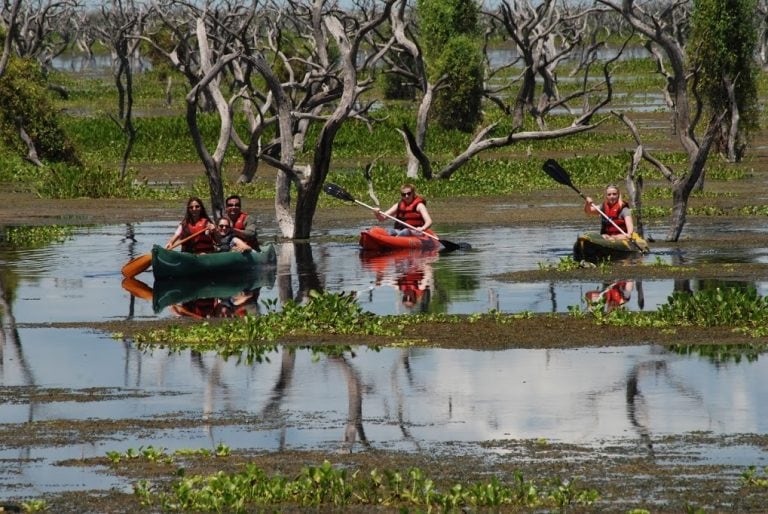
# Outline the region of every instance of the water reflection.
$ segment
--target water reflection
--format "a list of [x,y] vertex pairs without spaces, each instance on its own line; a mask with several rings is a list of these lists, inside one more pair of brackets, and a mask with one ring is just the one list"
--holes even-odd
[[436,288],[433,265],[439,258],[437,250],[430,252],[415,252],[406,250],[383,253],[361,251],[360,258],[363,269],[374,273],[374,287],[387,286],[395,289],[399,296],[399,304],[404,312],[429,312],[430,302],[432,295]]
[[609,313],[615,309],[623,306],[628,303],[635,288],[635,280],[621,280],[610,283],[605,283],[598,289],[585,292],[585,298],[590,310],[599,309],[605,314]]
[[[554,227],[500,227],[489,229],[478,228],[470,232],[444,230],[452,239],[472,241],[474,250],[425,257],[423,265],[416,259],[384,258],[382,263],[366,262],[356,243],[279,243],[276,276],[272,286],[264,285],[259,291],[257,304],[269,302],[279,306],[289,300],[303,302],[311,289],[332,292],[356,292],[362,308],[377,314],[403,314],[422,311],[467,314],[497,310],[501,312],[567,312],[571,306],[583,306],[585,293],[596,288],[592,281],[507,282],[496,278],[499,273],[537,269],[541,263],[552,263],[572,254],[571,241],[586,229],[586,225]],[[150,252],[153,244],[163,244],[174,227],[170,221],[138,224],[78,228],[71,240],[41,248],[19,250],[0,246],[0,264],[15,316],[20,323],[76,322],[164,318],[178,315],[166,307],[156,312],[148,293],[155,285],[150,271],[136,277],[143,285],[132,291],[141,293],[135,296],[121,286],[120,266],[134,257]],[[622,308],[653,310],[665,303],[672,291],[710,287],[707,281],[644,280],[640,285],[628,265],[625,279],[637,282],[633,299]],[[650,257],[672,265],[689,265],[711,257],[706,250],[680,250],[657,242]],[[401,287],[409,288],[405,272],[409,268],[425,279],[416,289],[422,293],[413,307],[405,307]],[[734,251],[731,262],[761,262],[768,257],[768,249],[755,248],[752,252]],[[338,239],[359,233],[356,226],[323,234]],[[754,286],[761,295],[768,293],[768,283],[755,281]]]
[[[382,449],[432,451],[447,447],[476,454],[504,451],[487,441],[538,439],[600,447],[606,444],[640,444],[653,458],[665,436],[701,432],[720,434],[767,433],[768,385],[762,378],[768,370],[766,359],[734,359],[714,365],[709,359],[672,351],[657,345],[559,350],[521,350],[487,351],[425,349],[309,348],[252,347],[241,354],[220,355],[193,351],[172,352],[158,348],[149,351],[76,330],[21,329],[16,345],[25,358],[5,361],[0,387],[17,400],[0,405],[0,415],[6,424],[26,423],[34,403],[36,422],[54,421],[64,430],[76,420],[150,420],[182,416],[202,430],[153,428],[151,422],[140,434],[98,433],[85,445],[76,435],[52,452],[43,442],[26,444],[22,456],[16,475],[0,474],[6,485],[23,481],[39,492],[55,481],[39,479],[45,470],[64,458],[85,458],[150,444],[170,450],[214,446],[222,443],[234,448],[257,448],[264,450],[318,449],[345,452]],[[89,401],[42,400],[44,391],[56,387]],[[727,455],[745,466],[768,457],[757,447],[748,457]],[[18,457],[19,448],[0,449],[0,458]],[[114,391],[104,399],[93,394],[94,388]],[[37,396],[27,391],[32,376],[32,387],[41,391]]]

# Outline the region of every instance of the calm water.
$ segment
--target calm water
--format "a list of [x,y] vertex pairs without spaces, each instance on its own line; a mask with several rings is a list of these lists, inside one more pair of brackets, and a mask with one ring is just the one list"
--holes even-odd
[[[261,289],[250,309],[260,310],[263,300],[303,299],[309,289],[320,288],[330,292],[357,292],[362,307],[378,314],[393,314],[422,311],[468,314],[495,309],[504,312],[567,312],[569,306],[584,305],[584,294],[606,285],[599,282],[559,281],[555,273],[552,282],[518,283],[501,282],[493,277],[501,273],[537,269],[540,265],[555,264],[563,257],[571,255],[573,241],[588,225],[558,227],[477,229],[470,233],[457,231],[443,234],[453,242],[471,242],[473,251],[424,256],[364,257],[355,243],[312,243],[309,248],[278,243],[279,262],[274,283]],[[144,223],[133,227],[107,226],[79,228],[73,239],[40,250],[15,252],[0,250],[0,261],[12,276],[15,285],[13,311],[17,323],[69,322],[164,318],[178,315],[168,308],[155,313],[151,301],[135,298],[121,286],[120,267],[131,258],[149,252],[153,244],[164,244],[174,227],[173,223]],[[685,255],[657,241],[646,260],[680,264],[713,260],[724,262],[768,262],[768,248],[755,248],[748,252],[735,247],[732,255],[702,253]],[[676,285],[671,280],[644,281],[638,284],[626,308],[651,310],[666,301]],[[415,306],[402,300],[405,289],[420,289]],[[154,286],[151,271],[136,277],[148,287]],[[354,237],[361,228],[330,233],[326,235]],[[766,283],[753,284],[765,295]],[[629,266],[627,279],[634,279]],[[724,225],[721,230],[735,230]],[[696,289],[696,280],[689,287]]]
[[[106,451],[153,445],[170,449],[212,447],[221,442],[235,448],[318,448],[330,451],[363,451],[372,447],[435,452],[445,443],[475,454],[503,452],[479,446],[483,441],[537,438],[595,446],[614,439],[641,443],[651,449],[661,436],[706,431],[719,434],[766,433],[766,360],[714,363],[703,357],[677,355],[657,345],[592,349],[479,351],[431,349],[356,349],[342,358],[314,357],[310,350],[277,350],[261,363],[247,364],[209,354],[147,352],[103,334],[77,329],[50,329],[45,323],[165,318],[179,315],[167,307],[156,313],[150,301],[131,296],[121,285],[120,267],[131,258],[149,251],[153,243],[164,243],[174,226],[169,223],[145,223],[130,227],[121,225],[78,228],[73,239],[39,250],[19,252],[0,250],[5,308],[0,353],[0,389],[8,400],[0,405],[0,419],[12,428],[34,420],[140,419],[182,415],[203,421],[221,415],[244,420],[223,428],[206,424],[190,430],[148,430],[141,436],[118,435],[109,439],[49,446],[10,447],[0,442],[0,459],[10,464],[0,467],[0,501],[7,486],[15,498],[59,490],[130,486],[87,470],[54,465],[62,459],[105,455]],[[496,228],[465,232],[444,230],[444,238],[472,243],[474,250],[443,255],[378,259],[362,258],[355,243],[318,243],[307,246],[279,245],[280,263],[273,283],[263,286],[252,309],[261,310],[260,301],[303,297],[310,288],[356,292],[363,307],[381,315],[425,310],[455,313],[502,311],[566,312],[569,305],[583,305],[584,294],[603,285],[595,282],[505,283],[492,278],[500,272],[535,269],[542,263],[554,263],[571,252],[571,241],[589,226],[575,225],[557,228]],[[683,254],[658,242],[650,258],[677,263],[725,259],[734,262],[766,262],[768,252],[761,248],[732,255]],[[664,302],[676,285],[671,281],[637,281],[628,308],[648,310]],[[106,388],[115,395],[107,401],[41,402],[31,393],[51,388],[87,395],[90,388]],[[711,454],[710,459],[742,465],[767,465],[764,449],[746,448]],[[413,307],[403,302],[403,284],[423,288]],[[337,239],[351,239],[363,226],[326,234]],[[138,276],[150,288],[153,284],[151,272]],[[753,284],[764,294],[766,284]]]

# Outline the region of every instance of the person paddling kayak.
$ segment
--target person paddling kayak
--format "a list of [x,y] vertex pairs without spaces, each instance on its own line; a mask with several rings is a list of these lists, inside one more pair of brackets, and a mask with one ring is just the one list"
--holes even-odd
[[380,221],[384,221],[393,216],[399,220],[412,226],[420,230],[414,231],[398,222],[395,222],[394,228],[388,230],[389,234],[395,236],[409,236],[420,235],[432,225],[432,220],[426,206],[426,200],[416,194],[416,187],[412,184],[405,184],[400,187],[401,200],[385,211],[378,209],[373,210],[375,217]]
[[605,239],[617,240],[621,240],[630,238],[634,231],[634,224],[631,211],[629,205],[622,200],[620,192],[617,186],[613,185],[608,185],[605,189],[605,198],[603,203],[599,210],[590,196],[585,197],[584,212],[588,214],[600,215],[600,209],[613,223],[601,216],[601,228],[600,232]]

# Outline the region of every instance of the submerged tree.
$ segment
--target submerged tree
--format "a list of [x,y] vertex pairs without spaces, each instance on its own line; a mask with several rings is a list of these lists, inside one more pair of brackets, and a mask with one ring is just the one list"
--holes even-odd
[[698,78],[694,86],[712,113],[727,112],[725,118],[714,144],[716,149],[723,153],[731,163],[740,161],[747,147],[749,137],[759,126],[757,87],[758,68],[755,59],[757,44],[757,21],[754,15],[757,8],[757,0],[694,0],[691,18],[691,31],[687,45],[692,67],[697,70]]

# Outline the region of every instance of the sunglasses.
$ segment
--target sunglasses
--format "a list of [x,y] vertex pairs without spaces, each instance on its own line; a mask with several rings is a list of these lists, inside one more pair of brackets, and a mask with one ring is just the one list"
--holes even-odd
[[407,192],[401,192],[401,197],[405,197],[410,196],[414,193],[411,191]]
[[192,205],[188,206],[188,209],[197,210],[197,209],[201,209],[201,206],[199,205]]
[[230,228],[230,225],[226,224],[220,224],[219,223],[218,228]]
[[229,203],[225,205],[228,207],[240,207],[240,204],[238,203]]

